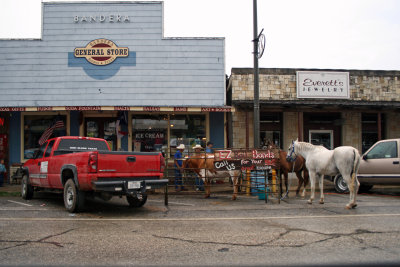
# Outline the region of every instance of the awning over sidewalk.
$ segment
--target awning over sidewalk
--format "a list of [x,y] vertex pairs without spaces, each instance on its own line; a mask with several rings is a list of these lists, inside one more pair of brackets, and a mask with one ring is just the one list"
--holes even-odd
[[201,112],[235,112],[235,108],[230,106],[221,106],[189,107],[181,106],[177,107],[163,106],[46,106],[44,107],[0,107],[0,111],[6,112],[19,111],[83,111],[125,111],[148,112],[192,112],[196,113]]

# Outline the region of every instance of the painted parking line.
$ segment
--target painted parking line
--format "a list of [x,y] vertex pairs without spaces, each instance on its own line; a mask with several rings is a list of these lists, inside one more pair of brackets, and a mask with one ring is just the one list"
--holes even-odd
[[313,219],[326,219],[341,218],[339,219],[348,218],[356,218],[379,217],[400,217],[400,214],[354,214],[352,215],[327,215],[305,216],[288,216],[266,217],[227,217],[205,218],[34,218],[29,218],[25,217],[15,218],[10,217],[8,218],[0,218],[0,221],[237,221],[241,220],[245,221],[260,220],[268,221],[269,220],[280,220]]
[[[174,202],[168,201],[168,204],[178,205],[185,206],[195,206],[194,204],[182,203],[178,202]],[[148,202],[164,203],[164,200],[148,200]]]
[[32,207],[34,205],[29,204],[16,201],[10,200],[7,201],[9,202],[21,205]]
[[26,207],[2,207],[1,206],[0,211],[45,211],[48,209],[44,208],[38,208],[32,207],[34,208]]

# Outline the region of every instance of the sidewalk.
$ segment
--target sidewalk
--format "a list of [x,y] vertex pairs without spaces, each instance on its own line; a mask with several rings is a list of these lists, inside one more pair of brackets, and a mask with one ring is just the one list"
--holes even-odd
[[13,194],[15,194],[20,193],[21,189],[21,185],[19,184],[12,184],[4,183],[2,187],[0,187],[0,193]]

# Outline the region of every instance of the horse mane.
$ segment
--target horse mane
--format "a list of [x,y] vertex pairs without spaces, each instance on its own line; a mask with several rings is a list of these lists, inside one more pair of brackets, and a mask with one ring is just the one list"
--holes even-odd
[[310,143],[306,142],[301,142],[297,141],[297,146],[302,150],[307,150],[307,151],[315,149],[315,148],[327,150],[324,146],[320,145],[314,145]]

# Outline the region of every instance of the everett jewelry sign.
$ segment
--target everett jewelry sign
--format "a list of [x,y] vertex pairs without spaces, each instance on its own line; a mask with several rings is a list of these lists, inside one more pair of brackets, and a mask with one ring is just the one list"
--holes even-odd
[[330,72],[308,71],[297,71],[297,98],[327,98],[346,99],[350,99],[349,72]]

